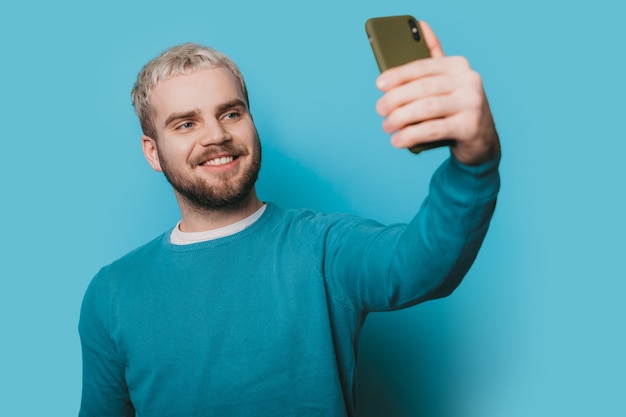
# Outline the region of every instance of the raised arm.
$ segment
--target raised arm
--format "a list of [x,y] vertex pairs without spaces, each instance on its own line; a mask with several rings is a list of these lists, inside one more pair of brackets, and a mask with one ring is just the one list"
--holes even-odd
[[377,103],[377,111],[384,117],[383,129],[392,135],[391,142],[395,147],[410,148],[416,145],[442,140],[452,141],[450,159],[444,162],[432,178],[429,193],[416,216],[408,225],[352,227],[356,232],[348,233],[340,229],[337,239],[327,239],[332,247],[327,258],[329,276],[347,277],[333,282],[339,282],[337,293],[354,305],[367,311],[401,308],[430,299],[448,295],[460,282],[474,261],[487,231],[495,206],[500,183],[498,171],[500,144],[480,75],[473,70],[465,58],[445,56],[438,40],[428,25],[419,22],[432,58],[419,60],[387,70],[377,78],[377,85],[384,93]]

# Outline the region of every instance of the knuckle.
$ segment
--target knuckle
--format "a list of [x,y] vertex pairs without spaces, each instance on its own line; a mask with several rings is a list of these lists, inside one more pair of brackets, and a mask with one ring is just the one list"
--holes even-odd
[[454,95],[455,99],[460,107],[459,109],[472,110],[478,110],[483,108],[485,101],[485,97],[482,89],[466,84],[465,86],[456,91]]
[[440,113],[441,109],[441,104],[439,100],[435,98],[432,98],[424,100],[423,105],[423,110],[424,112],[427,117],[431,117]]
[[469,107],[473,109],[479,109],[482,105],[483,100],[482,99],[482,95],[478,93],[471,93],[466,96],[466,102],[468,106]]
[[461,69],[468,69],[470,68],[470,64],[467,58],[463,56],[456,56],[454,57],[453,57],[455,65]]
[[477,72],[473,70],[470,70],[468,74],[468,78],[471,83],[480,88],[482,88],[483,83],[482,78],[482,76]]

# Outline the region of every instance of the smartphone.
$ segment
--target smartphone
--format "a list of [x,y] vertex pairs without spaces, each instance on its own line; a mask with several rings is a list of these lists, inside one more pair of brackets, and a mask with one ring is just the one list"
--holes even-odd
[[[406,64],[415,60],[431,57],[416,18],[409,15],[396,16],[378,17],[367,19],[365,26],[366,32],[378,66],[381,73],[392,67]],[[449,145],[454,141],[448,140],[444,140],[416,145],[408,150],[416,154],[428,149]]]

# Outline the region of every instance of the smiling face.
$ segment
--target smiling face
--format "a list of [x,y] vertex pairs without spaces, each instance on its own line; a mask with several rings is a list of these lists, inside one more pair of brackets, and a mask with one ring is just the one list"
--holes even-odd
[[254,187],[261,165],[261,151],[258,136],[239,81],[230,71],[222,67],[215,67],[177,76],[158,82],[152,91],[150,98],[156,139],[143,135],[142,140],[144,155],[154,170],[162,171],[172,186],[182,209],[188,208],[197,211],[206,211],[239,209],[249,204],[251,199],[256,197]]

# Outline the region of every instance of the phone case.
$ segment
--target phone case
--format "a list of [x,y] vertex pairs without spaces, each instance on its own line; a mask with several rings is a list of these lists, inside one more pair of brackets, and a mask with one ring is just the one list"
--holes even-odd
[[411,16],[406,15],[402,16],[395,16],[372,18],[367,21],[365,27],[370,43],[380,71],[382,72],[392,67],[402,65],[417,59],[430,57],[430,53],[424,40],[417,20]]
[[[365,25],[366,32],[377,63],[380,71],[383,72],[389,68],[405,64],[415,60],[430,57],[429,51],[422,34],[417,19],[409,15],[380,17],[368,19]],[[416,154],[422,151],[451,144],[451,140],[445,140],[417,145],[408,150]]]

